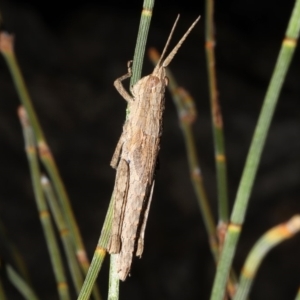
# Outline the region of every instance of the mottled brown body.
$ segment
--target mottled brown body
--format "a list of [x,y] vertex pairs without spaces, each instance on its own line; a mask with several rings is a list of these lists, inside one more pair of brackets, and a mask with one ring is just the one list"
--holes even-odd
[[170,35],[160,60],[151,75],[144,77],[137,82],[131,89],[132,96],[127,93],[122,84],[121,81],[131,76],[131,70],[129,65],[128,69],[128,73],[115,81],[114,85],[119,92],[128,102],[129,115],[123,127],[123,131],[117,146],[111,162],[112,167],[117,169],[116,179],[113,193],[114,201],[114,208],[112,229],[110,241],[108,247],[109,253],[118,253],[117,263],[119,279],[125,280],[130,271],[133,255],[141,256],[144,245],[144,234],[152,196],[154,184],[154,175],[160,144],[160,139],[162,132],[162,124],[165,96],[165,89],[167,85],[167,80],[165,72],[165,68],[170,62],[185,39],[194,26],[198,22],[199,18],[195,21],[173,50],[166,59],[162,62],[163,57],[177,22],[177,18]]

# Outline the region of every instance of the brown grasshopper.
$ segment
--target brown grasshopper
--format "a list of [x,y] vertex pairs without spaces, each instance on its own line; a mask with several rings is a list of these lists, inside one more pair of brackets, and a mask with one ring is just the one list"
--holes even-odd
[[128,103],[129,115],[123,127],[123,131],[118,143],[111,161],[111,166],[117,170],[113,194],[114,201],[112,229],[109,243],[107,249],[109,253],[117,253],[117,268],[119,279],[124,281],[129,274],[132,262],[133,254],[141,257],[144,246],[144,234],[154,187],[154,176],[160,144],[160,140],[162,132],[162,122],[165,98],[165,89],[168,83],[165,69],[169,64],[188,35],[201,17],[198,17],[164,61],[163,60],[166,51],[179,18],[179,15],[174,24],[159,61],[154,69],[153,73],[142,78],[130,89],[132,96],[126,91],[121,82],[125,79],[131,77],[131,61],[128,65],[128,73],[114,81],[114,85],[118,91]]

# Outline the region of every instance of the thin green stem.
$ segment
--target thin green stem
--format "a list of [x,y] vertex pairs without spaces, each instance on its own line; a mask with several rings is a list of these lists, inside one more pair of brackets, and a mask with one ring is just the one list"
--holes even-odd
[[46,240],[49,253],[57,285],[59,295],[61,300],[69,300],[70,298],[68,286],[60,253],[53,227],[48,209],[44,196],[40,181],[40,172],[36,148],[35,137],[26,112],[24,108],[20,107],[18,111],[19,116],[22,126],[25,142],[26,147],[25,147],[28,160],[35,197],[40,219]]
[[0,49],[6,61],[13,79],[18,95],[22,104],[27,112],[29,118],[31,123],[34,130],[35,135],[38,142],[45,140],[44,134],[40,125],[31,100],[26,86],[23,78],[21,74],[21,71],[17,62],[14,51],[13,46],[14,41],[13,36],[5,32],[0,32]]
[[149,30],[150,26],[153,9],[155,1],[156,0],[144,0],[143,5],[138,33],[135,49],[132,68],[132,76],[130,80],[130,86],[133,86],[141,77],[143,63],[146,45]]
[[83,283],[83,278],[78,261],[77,261],[75,253],[73,250],[72,239],[68,228],[67,228],[65,220],[58,202],[57,201],[56,197],[51,184],[48,178],[44,174],[41,179],[41,183],[49,206],[53,217],[59,232],[64,248],[74,286],[78,295]]
[[110,266],[109,283],[109,287],[108,300],[118,300],[119,298],[119,279],[117,271],[117,255],[113,254],[111,254],[110,257]]
[[234,300],[243,300],[247,298],[257,271],[263,260],[270,250],[271,250],[280,243],[292,237],[300,231],[300,215],[296,215],[287,222],[279,225],[271,229],[262,236],[255,244],[250,252],[242,269],[238,288],[235,295]]
[[[217,82],[215,66],[215,54],[214,49],[215,45],[214,28],[214,0],[206,0],[206,8],[205,29],[206,45],[207,68],[209,83],[209,87],[211,111],[213,133],[214,139],[215,155],[215,159],[217,174],[218,197],[219,219],[219,226],[222,227],[226,227],[228,222],[228,202],[227,179],[227,174],[226,159],[224,138],[223,129],[223,121],[218,96]],[[222,234],[219,239],[220,241],[220,248],[222,248],[223,241]],[[221,233],[223,231],[221,227]]]
[[241,232],[241,228],[244,221],[249,199],[265,142],[266,138],[282,86],[292,59],[296,46],[300,28],[300,0],[296,0],[295,4],[283,42],[271,80],[266,94],[261,112],[258,121],[247,157],[245,166],[238,190],[231,217],[231,222],[226,233],[224,245],[219,262],[211,296],[211,300],[219,300],[223,299],[225,287],[238,240]]
[[[6,266],[6,272],[7,270],[8,277],[11,282],[24,298],[28,300],[38,300],[38,298],[34,292],[24,279],[9,265]],[[2,298],[2,295],[0,295],[0,299],[3,300],[7,299],[6,298]]]
[[[40,157],[46,168],[54,185],[56,188],[57,194],[63,196],[64,201],[60,201],[64,216],[70,229],[72,239],[75,243],[76,249],[76,256],[79,263],[84,274],[87,274],[90,264],[82,241],[80,235],[78,227],[75,220],[68,201],[66,201],[68,198],[63,183],[60,179],[60,176],[53,157],[50,150],[46,144],[40,143],[38,148]],[[96,300],[101,300],[101,296],[98,287],[95,285],[93,288],[93,295]],[[72,223],[74,225],[69,225]],[[75,234],[74,229],[76,232]]]
[[92,259],[91,264],[79,295],[77,300],[88,300],[90,296],[92,289],[102,265],[103,262],[106,255],[106,249],[109,241],[113,214],[113,203],[112,198],[109,204],[108,210],[105,219],[97,246]]

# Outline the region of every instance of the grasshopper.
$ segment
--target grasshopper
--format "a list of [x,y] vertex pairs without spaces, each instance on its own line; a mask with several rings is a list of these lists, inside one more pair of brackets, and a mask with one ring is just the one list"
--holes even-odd
[[123,126],[123,131],[119,140],[111,161],[111,166],[116,169],[116,178],[113,193],[114,202],[112,227],[110,238],[107,249],[109,253],[117,253],[117,270],[119,279],[124,281],[129,274],[134,254],[139,257],[143,254],[145,229],[153,193],[154,183],[154,178],[162,131],[162,125],[165,97],[165,90],[168,83],[165,69],[169,64],[188,35],[200,18],[199,16],[190,27],[167,57],[163,59],[179,18],[179,15],[174,24],[158,63],[154,69],[153,73],[140,79],[137,83],[130,88],[131,96],[122,85],[122,81],[131,77],[131,62],[128,63],[128,73],[115,80],[114,85],[123,98],[128,102],[129,115]]

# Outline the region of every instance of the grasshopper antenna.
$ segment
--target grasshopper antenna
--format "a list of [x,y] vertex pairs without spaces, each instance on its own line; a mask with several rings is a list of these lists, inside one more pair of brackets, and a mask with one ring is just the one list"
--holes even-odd
[[179,13],[172,28],[171,33],[170,33],[167,41],[164,48],[159,60],[157,64],[158,69],[161,65],[161,63],[165,55],[170,42],[175,29],[179,19],[180,16]]
[[[199,16],[190,27],[177,44],[166,58],[162,64],[163,67],[167,67],[172,60],[175,55],[182,44],[185,40],[186,38],[197,23],[199,21],[200,17],[201,16]],[[159,61],[160,64],[166,48],[172,35],[179,17],[179,14],[172,29],[171,33],[169,37],[162,55]]]

